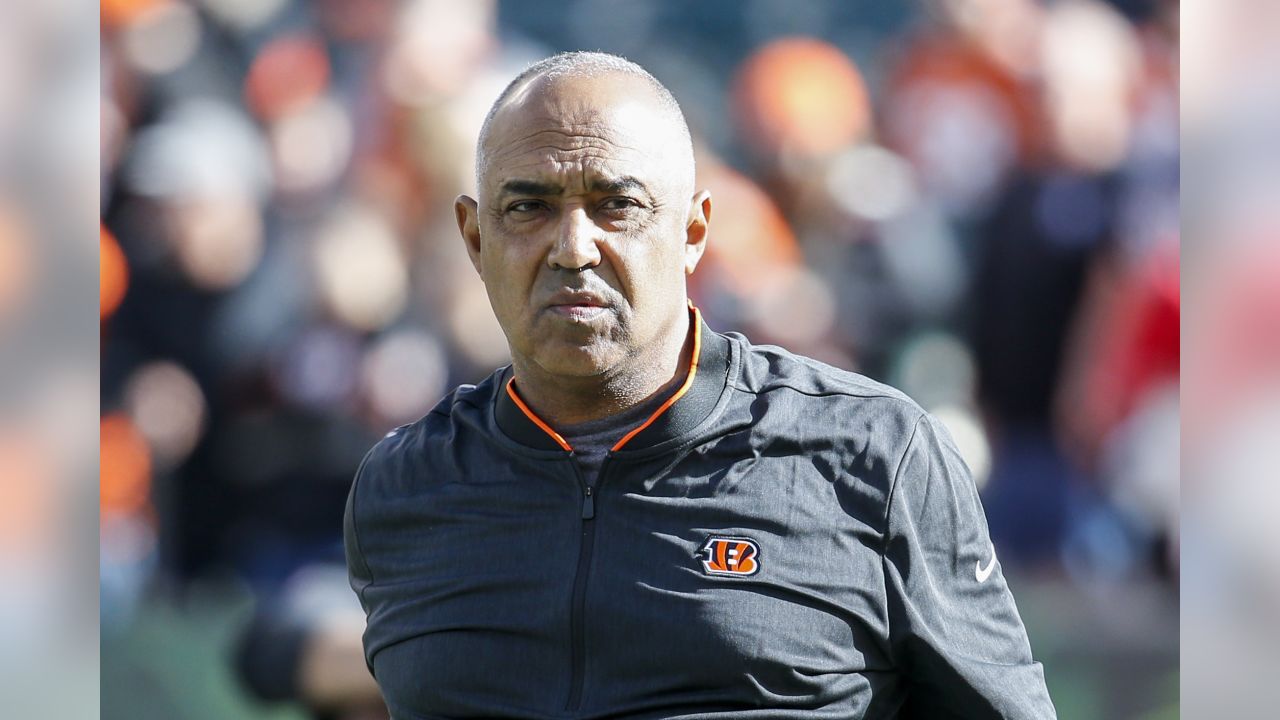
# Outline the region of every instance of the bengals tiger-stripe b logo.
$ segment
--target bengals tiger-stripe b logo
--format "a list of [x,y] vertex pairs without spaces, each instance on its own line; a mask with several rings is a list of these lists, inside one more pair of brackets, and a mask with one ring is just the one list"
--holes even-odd
[[711,536],[697,553],[700,558],[705,572],[711,575],[751,576],[757,573],[760,568],[760,553],[758,544],[752,539],[740,537]]

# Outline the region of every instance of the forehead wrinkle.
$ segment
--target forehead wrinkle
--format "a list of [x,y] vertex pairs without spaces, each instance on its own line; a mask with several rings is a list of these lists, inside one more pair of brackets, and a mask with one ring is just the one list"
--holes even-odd
[[535,154],[530,153],[503,168],[499,179],[504,180],[518,173],[526,171],[545,174],[560,174],[579,170],[589,172],[621,175],[637,173],[614,172],[613,168],[619,165],[631,167],[641,171],[634,163],[628,163],[626,159],[613,154],[603,154],[596,152],[581,151],[572,153],[544,152]]
[[539,146],[512,152],[494,159],[494,164],[505,163],[513,168],[533,166],[550,163],[557,164],[590,162],[608,164],[635,164],[647,160],[643,154],[636,151],[616,152],[611,148],[604,148],[589,146],[567,150],[550,146]]
[[498,181],[500,188],[516,183],[540,183],[546,185],[554,184],[561,187],[567,185],[561,181],[580,174],[584,186],[595,192],[604,191],[624,191],[628,189],[642,189],[648,192],[655,183],[643,170],[613,167],[613,158],[603,157],[586,157],[568,161],[556,161],[525,163],[514,167]]
[[543,150],[562,153],[572,153],[587,150],[599,150],[607,152],[621,150],[633,153],[641,153],[640,148],[620,142],[602,135],[579,133],[571,133],[559,130],[540,130],[504,143],[492,150],[490,156],[492,161],[500,161],[515,155]]

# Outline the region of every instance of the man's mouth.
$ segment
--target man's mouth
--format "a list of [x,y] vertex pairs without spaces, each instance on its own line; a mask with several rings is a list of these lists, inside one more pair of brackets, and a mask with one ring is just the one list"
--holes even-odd
[[548,308],[552,312],[567,319],[578,321],[589,321],[601,316],[607,312],[607,308],[600,306],[580,304],[571,304],[567,305],[553,305]]
[[581,291],[561,291],[552,296],[546,308],[553,313],[566,319],[585,322],[601,316],[608,311],[608,303],[602,298],[592,293]]

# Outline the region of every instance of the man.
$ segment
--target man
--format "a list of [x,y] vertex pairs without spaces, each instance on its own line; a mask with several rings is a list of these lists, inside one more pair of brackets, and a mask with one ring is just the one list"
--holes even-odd
[[351,580],[368,616],[365,657],[395,718],[1049,718],[1055,713],[995,556],[972,481],[943,428],[902,394],[864,378],[708,328],[686,299],[685,282],[705,248],[711,212],[709,193],[696,191],[689,131],[671,94],[636,64],[598,53],[570,53],[541,61],[519,77],[502,93],[482,128],[477,161],[478,196],[456,200],[458,225],[510,346],[513,362],[480,384],[458,388],[422,420],[394,431],[372,450],[357,473],[345,522]]

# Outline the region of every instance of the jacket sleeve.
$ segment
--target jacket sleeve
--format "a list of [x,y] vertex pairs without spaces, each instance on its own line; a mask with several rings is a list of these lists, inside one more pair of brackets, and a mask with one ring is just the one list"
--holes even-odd
[[[366,467],[374,451],[370,450],[357,470],[348,496],[344,514],[344,547],[350,585],[367,617],[371,609],[366,597],[366,590],[373,582],[372,572],[363,552],[357,527],[357,505],[362,475],[366,474]],[[371,659],[366,654],[366,663],[371,675],[373,671]],[[368,647],[368,630],[365,631],[365,646]]]
[[927,413],[919,419],[895,475],[887,511],[884,567],[892,652],[908,686],[903,718],[970,719],[1001,718],[1035,720],[1056,717],[1040,664],[1033,660],[1026,632],[996,558],[974,482],[947,431]]

